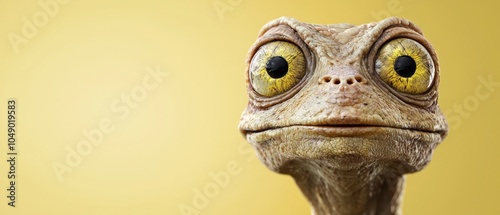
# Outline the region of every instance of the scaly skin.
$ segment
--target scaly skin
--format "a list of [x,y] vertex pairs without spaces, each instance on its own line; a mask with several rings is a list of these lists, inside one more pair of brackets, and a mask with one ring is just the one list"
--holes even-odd
[[[419,171],[429,163],[434,149],[446,136],[448,129],[446,121],[437,104],[439,76],[438,60],[432,47],[413,23],[399,18],[389,18],[379,22],[356,26],[347,24],[325,25],[306,24],[290,18],[280,18],[265,25],[261,31],[258,40],[250,50],[247,65],[251,65],[252,57],[263,44],[278,40],[289,41],[301,47],[307,62],[307,73],[296,86],[284,93],[270,97],[261,96],[252,88],[248,66],[246,72],[249,97],[249,103],[241,118],[239,126],[241,131],[253,146],[260,160],[271,170],[292,176],[313,207],[313,214],[321,215],[332,214],[401,214],[401,205],[404,182],[404,174]],[[410,38],[425,46],[433,60],[435,73],[430,90],[420,94],[401,93],[384,83],[375,71],[375,56],[382,45],[392,38]]]

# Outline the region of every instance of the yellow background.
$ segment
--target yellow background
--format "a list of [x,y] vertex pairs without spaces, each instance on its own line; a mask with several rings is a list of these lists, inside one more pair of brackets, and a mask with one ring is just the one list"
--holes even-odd
[[[262,25],[279,16],[290,16],[306,22],[322,24],[344,22],[359,24],[376,21],[387,15],[401,16],[412,20],[420,26],[439,54],[441,69],[440,107],[453,118],[449,136],[437,149],[430,165],[421,172],[408,176],[403,214],[500,214],[498,205],[500,189],[498,126],[500,104],[498,86],[488,91],[478,79],[491,77],[496,83],[500,82],[498,44],[498,4],[475,1],[430,1],[394,0],[358,1],[296,1],[233,0],[165,1],[158,0],[136,1],[116,1],[73,0],[66,4],[59,4],[59,11],[15,52],[7,36],[10,32],[22,36],[23,16],[30,20],[43,10],[36,0],[25,1],[3,0],[0,4],[0,87],[0,161],[0,214],[181,214],[180,207],[191,207],[200,214],[310,214],[309,205],[290,177],[270,172],[257,159],[236,128],[247,100],[243,76],[245,55]],[[18,105],[18,182],[16,208],[7,207],[7,174],[6,113],[8,98],[16,98]],[[94,148],[59,181],[52,167],[54,162],[65,164],[68,147],[74,149],[86,138],[82,132],[97,129],[102,119],[111,121],[114,130],[103,135],[102,143]],[[111,109],[112,105],[141,87],[150,67],[168,74],[156,88],[146,91],[146,96],[125,114]],[[196,192],[206,190],[213,196],[195,206],[192,200],[199,198]],[[214,7],[215,1],[229,9],[219,14]],[[213,179],[212,174],[228,176],[222,184]],[[465,105],[470,108],[460,114],[454,108]],[[478,87],[486,96],[479,99],[476,94]]]

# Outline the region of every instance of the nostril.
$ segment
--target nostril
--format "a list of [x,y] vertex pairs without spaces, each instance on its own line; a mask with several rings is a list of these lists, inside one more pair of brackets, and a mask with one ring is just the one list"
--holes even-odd
[[348,78],[346,81],[346,82],[348,85],[352,85],[354,82],[352,78]]
[[341,80],[339,78],[335,78],[333,82],[336,86],[337,85],[341,83]]
[[356,82],[360,83],[364,83],[365,81],[363,77],[358,75],[357,75],[353,78],[355,78]]
[[332,78],[329,76],[325,76],[319,79],[319,81],[320,85],[322,83],[329,83],[330,82]]
[[339,85],[343,83],[347,84],[348,85],[353,85],[357,83],[361,83],[362,84],[366,83],[366,79],[359,75],[347,77],[340,77],[328,75],[326,75],[320,78],[319,78],[318,82],[319,84],[332,83],[335,85]]

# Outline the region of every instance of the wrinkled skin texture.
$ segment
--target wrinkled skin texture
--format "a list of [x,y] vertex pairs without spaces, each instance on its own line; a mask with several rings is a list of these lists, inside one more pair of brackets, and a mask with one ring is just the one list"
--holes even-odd
[[[346,24],[324,25],[306,24],[290,18],[280,18],[265,25],[261,31],[258,40],[251,49],[246,64],[251,65],[253,56],[263,44],[273,41],[288,41],[300,47],[307,61],[306,74],[296,86],[284,93],[269,97],[261,96],[252,88],[248,66],[246,71],[249,103],[242,115],[239,127],[248,142],[252,144],[260,160],[271,170],[292,176],[313,207],[313,214],[400,214],[404,179],[404,174],[419,171],[429,163],[434,149],[445,137],[448,129],[446,121],[437,104],[439,76],[439,67],[436,54],[418,27],[405,19],[390,18],[374,23],[357,26]],[[435,73],[430,87],[424,94],[402,94],[383,82],[375,71],[375,59],[378,51],[383,44],[394,38],[409,38],[423,45],[432,57]]]

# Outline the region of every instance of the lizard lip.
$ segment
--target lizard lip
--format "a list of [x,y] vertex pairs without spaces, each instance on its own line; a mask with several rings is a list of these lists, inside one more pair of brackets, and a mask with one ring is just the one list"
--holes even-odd
[[258,133],[267,131],[276,130],[287,129],[310,130],[318,134],[326,136],[353,136],[371,133],[377,132],[378,130],[386,128],[397,129],[401,129],[399,128],[386,126],[376,125],[354,124],[350,124],[330,125],[293,125],[287,126],[273,127],[265,129],[252,131],[246,131],[245,134]]
[[378,127],[390,127],[384,123],[379,120],[366,120],[359,117],[347,117],[343,118],[335,117],[321,120],[315,120],[310,122],[300,123],[301,122],[287,124],[277,125],[265,125],[261,127],[250,129],[242,129],[242,133],[255,133],[262,132],[268,130],[274,130],[282,128],[290,127],[305,128],[313,128],[323,130],[333,130],[345,132],[349,130],[363,130],[372,129]]
[[413,128],[408,128],[378,124],[315,124],[308,125],[296,124],[298,125],[293,125],[270,127],[266,128],[257,130],[241,130],[244,135],[248,134],[259,133],[273,130],[290,129],[305,130],[309,130],[315,133],[326,136],[354,136],[366,134],[371,134],[390,129],[391,130],[406,130],[419,132],[430,133],[440,133],[442,136],[444,132],[439,131],[435,131],[423,129]]
[[399,125],[398,124],[394,125],[386,123],[380,118],[367,119],[363,117],[358,117],[349,116],[345,117],[336,117],[304,123],[296,122],[298,123],[293,123],[277,125],[265,125],[252,128],[240,128],[241,133],[244,135],[288,128],[294,128],[300,130],[309,130],[315,133],[330,136],[353,136],[372,133],[380,132],[384,130],[387,131],[388,129],[395,130],[404,130],[428,133],[439,133],[442,137],[446,136],[446,131],[433,128],[425,128],[417,126]]

